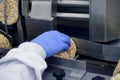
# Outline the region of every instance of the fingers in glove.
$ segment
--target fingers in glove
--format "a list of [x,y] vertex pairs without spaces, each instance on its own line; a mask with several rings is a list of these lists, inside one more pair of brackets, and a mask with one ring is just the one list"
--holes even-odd
[[63,42],[70,46],[70,37],[62,33],[60,34],[62,35],[61,39]]

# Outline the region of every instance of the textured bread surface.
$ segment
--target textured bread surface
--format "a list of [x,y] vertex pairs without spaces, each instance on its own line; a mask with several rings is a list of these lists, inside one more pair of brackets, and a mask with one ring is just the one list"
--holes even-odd
[[112,76],[111,80],[120,80],[120,73],[118,74],[116,74],[113,78]]
[[12,47],[11,43],[10,42],[4,35],[0,33],[0,48],[2,48],[11,49]]
[[71,39],[71,45],[69,49],[67,50],[69,51],[63,51],[55,55],[57,57],[68,59],[74,59],[76,54],[76,46],[75,42]]
[[[18,1],[16,0],[6,0],[6,17],[7,25],[11,25],[17,22],[19,16],[18,11]],[[2,0],[2,2],[0,4],[0,20],[4,25],[5,23],[5,14],[4,16],[5,5],[4,0]]]
[[111,80],[120,80],[120,60],[119,60],[117,65],[113,73],[113,78],[112,76]]

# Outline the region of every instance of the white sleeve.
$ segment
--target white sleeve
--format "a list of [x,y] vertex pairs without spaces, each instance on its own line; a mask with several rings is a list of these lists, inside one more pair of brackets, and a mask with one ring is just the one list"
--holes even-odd
[[0,80],[42,80],[42,77],[41,76],[44,71],[47,67],[47,65],[44,59],[46,58],[46,55],[44,49],[40,46],[34,43],[30,42],[24,42],[26,43],[22,43],[18,48],[15,48],[9,51],[7,55],[0,60]]

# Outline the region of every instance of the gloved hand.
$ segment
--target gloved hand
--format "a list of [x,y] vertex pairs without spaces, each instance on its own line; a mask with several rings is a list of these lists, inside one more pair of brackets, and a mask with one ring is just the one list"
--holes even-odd
[[62,51],[63,50],[68,50],[68,49],[70,46],[70,37],[66,35],[55,30],[51,31],[49,31],[42,34],[37,37],[30,42],[33,42],[39,44],[41,46],[43,46],[41,47],[45,50],[46,54],[46,57],[49,57],[53,55]]

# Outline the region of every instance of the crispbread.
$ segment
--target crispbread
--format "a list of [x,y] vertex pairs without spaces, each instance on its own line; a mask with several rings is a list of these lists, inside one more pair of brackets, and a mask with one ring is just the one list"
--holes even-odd
[[4,35],[0,33],[0,48],[2,48],[11,49],[12,47],[11,43],[10,42]]
[[120,60],[119,60],[117,65],[113,73],[113,78],[112,76],[111,80],[120,80]]
[[114,76],[119,73],[120,73],[120,60],[119,60],[117,65],[114,71],[113,76]]
[[[17,22],[19,16],[18,11],[18,1],[16,0],[6,0],[6,15],[7,25],[11,25]],[[5,6],[4,0],[2,0],[2,2],[0,4],[0,20],[4,25],[5,23],[5,18],[4,14]]]
[[113,78],[112,76],[111,80],[120,80],[120,73],[118,74],[116,74]]
[[67,50],[69,51],[63,51],[55,55],[57,57],[68,59],[74,59],[76,54],[76,46],[75,42],[71,39],[71,45],[69,49]]

